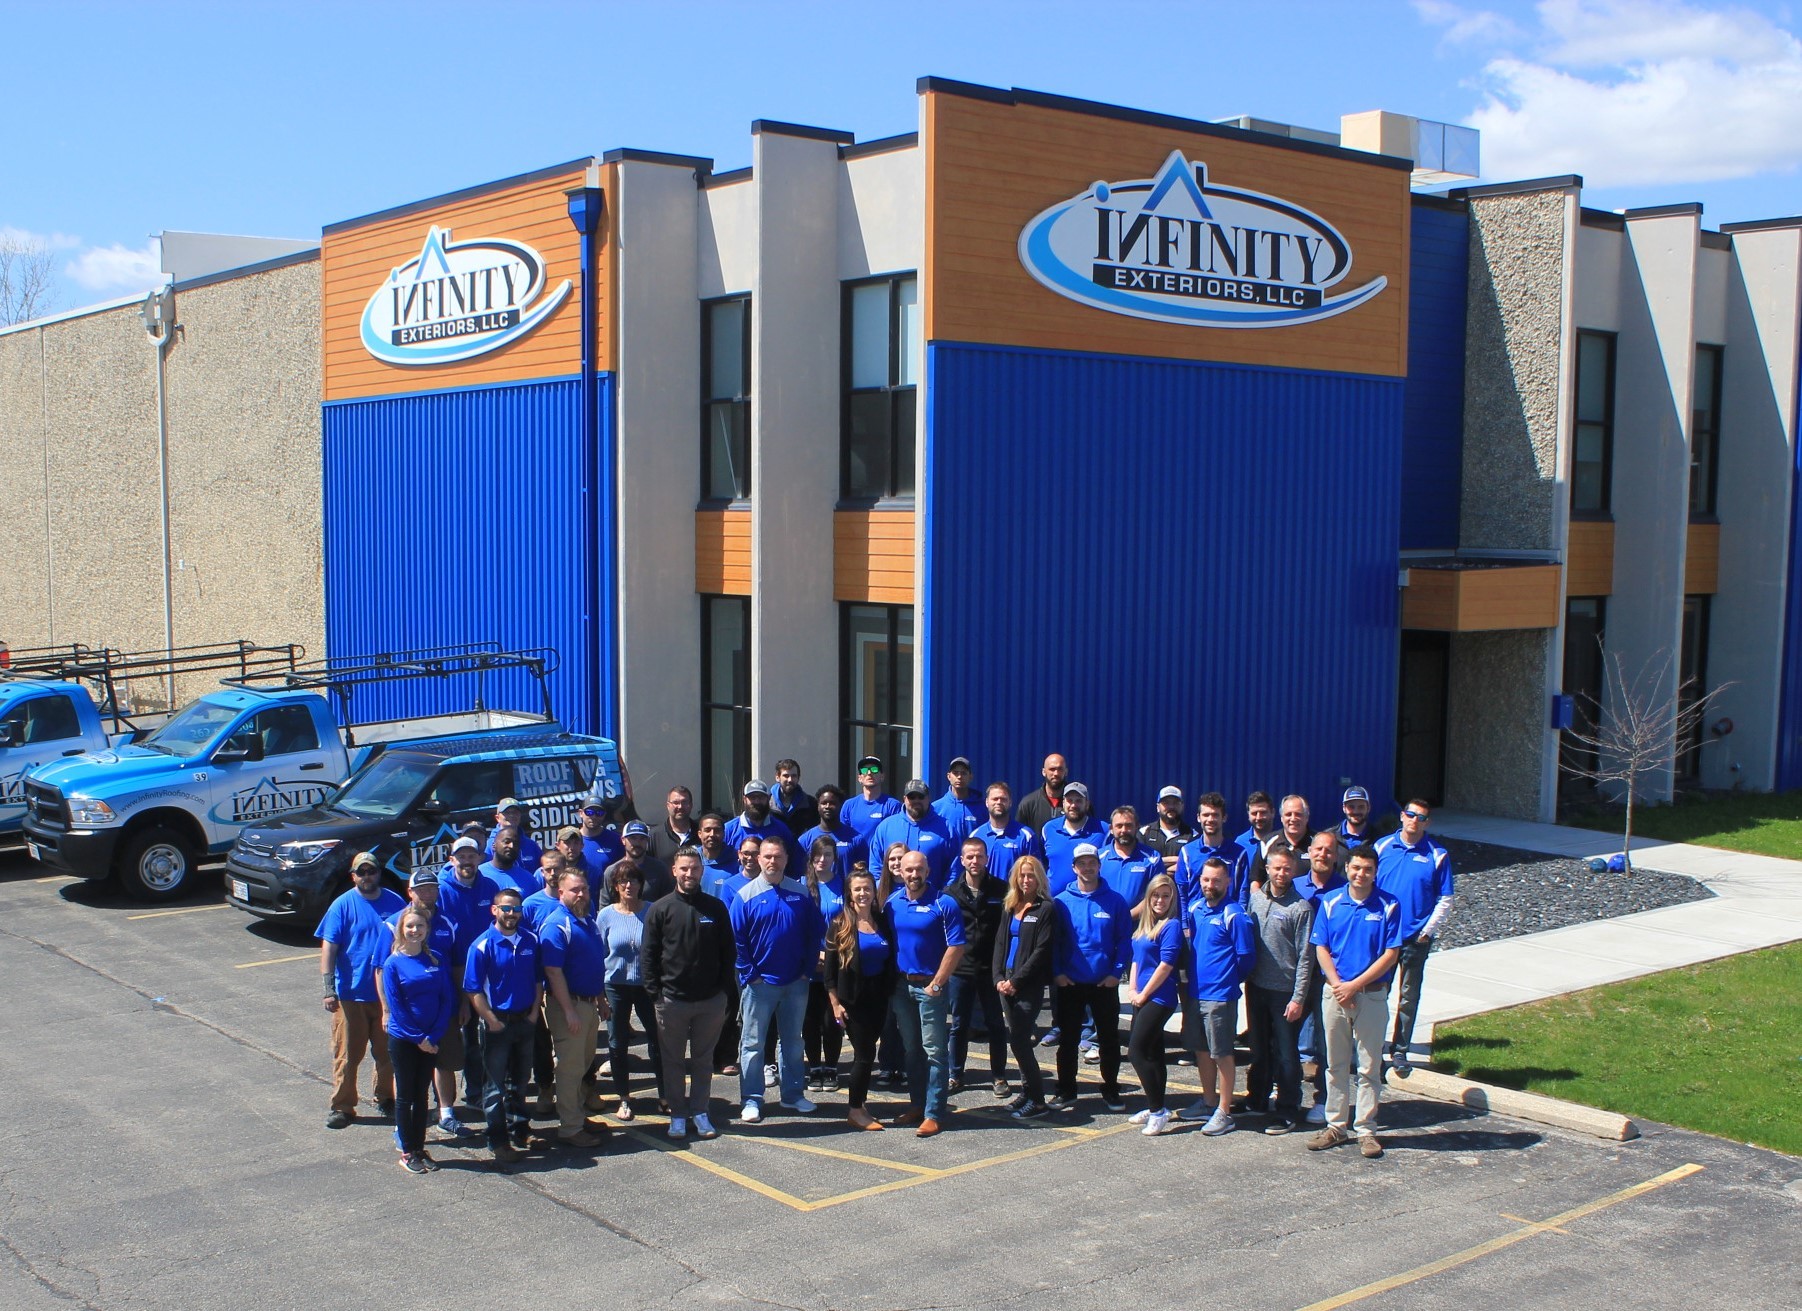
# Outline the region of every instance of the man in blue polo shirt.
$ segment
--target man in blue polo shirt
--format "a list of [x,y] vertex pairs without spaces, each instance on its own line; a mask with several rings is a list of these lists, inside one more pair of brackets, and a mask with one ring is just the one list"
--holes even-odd
[[540,939],[546,989],[545,1012],[555,1056],[554,1086],[559,1140],[565,1145],[580,1148],[596,1146],[602,1139],[589,1128],[584,1107],[592,1089],[584,1085],[595,1054],[599,1025],[606,1006],[604,995],[607,949],[591,915],[589,881],[583,872],[564,870],[557,887],[558,907],[543,920]]
[[[1317,969],[1311,973],[1309,990],[1304,1002],[1306,1010],[1298,1040],[1300,1060],[1315,1064],[1315,1073],[1312,1079],[1315,1100],[1304,1116],[1308,1124],[1324,1125],[1326,1121],[1326,1059],[1321,1015],[1324,975]],[[1326,830],[1315,834],[1308,848],[1306,872],[1295,881],[1295,892],[1318,910],[1319,900],[1347,885],[1342,869],[1343,851],[1335,831]]]
[[[880,759],[871,754],[859,758],[856,767],[858,793],[845,801],[841,809],[841,821],[866,840],[878,823],[901,810],[900,802],[883,792],[883,767]],[[879,853],[871,859],[873,865],[881,859]]]
[[1265,849],[1280,831],[1276,824],[1277,812],[1275,802],[1269,793],[1262,790],[1255,790],[1247,796],[1246,807],[1248,828],[1236,837],[1236,841],[1245,851],[1248,864],[1255,863],[1263,854]]
[[1186,907],[1201,898],[1200,873],[1207,860],[1219,858],[1228,866],[1232,900],[1240,900],[1242,892],[1248,893],[1250,860],[1241,844],[1226,835],[1227,803],[1219,792],[1208,792],[1199,797],[1197,809],[1198,836],[1181,850],[1174,875],[1181,904]]
[[330,904],[315,933],[319,937],[324,1008],[331,1017],[333,1086],[326,1127],[341,1129],[357,1118],[357,1072],[367,1051],[373,1051],[376,1069],[373,1095],[382,1114],[393,1113],[394,1081],[376,981],[377,972],[392,950],[393,935],[385,920],[406,907],[399,895],[381,885],[381,863],[372,852],[359,852],[350,863],[353,886]]
[[1074,879],[1055,899],[1061,932],[1055,969],[1054,1023],[1060,1035],[1057,1047],[1057,1097],[1049,1104],[1053,1110],[1067,1110],[1076,1106],[1078,1051],[1085,1010],[1092,1018],[1102,1080],[1102,1101],[1111,1112],[1125,1109],[1117,1086],[1120,1060],[1118,984],[1130,957],[1132,925],[1128,907],[1118,893],[1101,882],[1099,854],[1094,843],[1079,843],[1072,855]]
[[480,872],[494,883],[497,888],[511,887],[519,891],[522,900],[542,887],[539,858],[534,856],[529,865],[522,854],[519,831],[509,826],[503,826],[495,831],[491,840],[491,858],[481,866]]
[[1325,982],[1322,1010],[1328,1070],[1327,1126],[1307,1143],[1309,1150],[1325,1150],[1346,1142],[1355,1131],[1364,1157],[1380,1157],[1384,1151],[1374,1132],[1380,1091],[1381,1047],[1388,1017],[1388,989],[1402,940],[1402,912],[1396,900],[1376,885],[1378,858],[1370,845],[1353,850],[1347,861],[1347,886],[1317,900],[1311,937]]
[[1005,782],[990,783],[985,792],[986,819],[972,830],[972,834],[982,839],[987,849],[987,866],[993,877],[1006,884],[1016,861],[1025,856],[1043,857],[1042,846],[1037,833],[1012,818],[1012,791]]
[[830,884],[833,893],[843,895],[845,879],[854,863],[867,860],[865,844],[858,833],[842,821],[840,814],[844,798],[842,790],[835,785],[828,784],[821,787],[814,797],[818,823],[800,835],[796,843],[803,853],[811,852],[813,844],[821,836],[832,838],[837,848],[834,876]]
[[624,855],[623,841],[617,831],[606,824],[606,800],[596,788],[585,798],[579,819],[579,824],[584,856],[591,871],[603,871]]
[[540,944],[520,923],[522,898],[515,888],[502,888],[493,896],[493,926],[481,934],[469,950],[461,984],[482,1024],[481,1042],[486,1081],[484,1104],[488,1141],[496,1166],[516,1161],[530,1134],[523,1093],[531,1074],[537,1011],[542,998]]
[[742,991],[740,1067],[741,1103],[740,1122],[754,1125],[763,1118],[765,1033],[773,1022],[778,1035],[779,1105],[806,1114],[816,1108],[804,1095],[805,1069],[802,1036],[809,986],[824,940],[824,923],[817,904],[800,881],[786,877],[787,845],[779,836],[763,839],[758,850],[759,876],[726,898],[737,948],[737,973]]
[[460,986],[470,945],[493,923],[492,902],[498,889],[494,882],[480,872],[481,848],[475,837],[463,836],[452,842],[450,866],[440,877],[439,904],[457,925],[454,949],[446,962],[453,981],[459,985],[459,1010],[457,1019],[464,1059],[464,1102],[472,1111],[483,1107],[486,1082],[481,1047],[481,1025]]
[[517,835],[517,858],[528,870],[536,871],[539,867],[543,848],[531,835],[531,820],[527,805],[513,797],[506,797],[497,802],[493,829],[484,853],[492,858],[495,850],[494,839],[502,828],[511,827]]
[[924,851],[910,850],[900,861],[901,887],[892,894],[886,908],[894,928],[898,983],[891,1003],[906,1054],[910,1107],[893,1121],[898,1126],[915,1125],[919,1138],[938,1135],[946,1113],[949,1074],[948,1025],[950,979],[963,958],[966,942],[962,911],[951,897],[935,892],[930,884],[928,856]]
[[1190,942],[1190,982],[1199,1012],[1199,1040],[1196,1055],[1198,1081],[1204,1090],[1214,1089],[1217,1097],[1201,1132],[1211,1137],[1226,1134],[1236,1128],[1231,1112],[1236,1073],[1234,1049],[1241,983],[1250,976],[1256,960],[1256,928],[1248,913],[1231,896],[1229,866],[1217,856],[1203,864],[1200,881],[1201,897],[1185,909],[1185,926]]
[[1161,871],[1162,860],[1158,852],[1142,844],[1136,809],[1129,805],[1116,807],[1110,815],[1109,830],[1111,840],[1101,853],[1100,873],[1102,880],[1123,898],[1135,918],[1151,878]]
[[926,855],[931,887],[935,896],[942,892],[949,881],[959,842],[948,828],[945,819],[931,809],[929,789],[923,780],[913,779],[903,788],[903,812],[888,817],[878,823],[867,840],[873,861],[898,842],[909,851],[918,851]]
[[988,819],[983,800],[972,787],[973,773],[969,760],[961,755],[952,759],[947,767],[947,791],[933,803],[933,808],[944,820],[955,841],[961,843],[962,838]]
[[1342,797],[1342,813],[1344,817],[1337,829],[1339,841],[1342,847],[1348,850],[1375,841],[1377,836],[1371,821],[1371,803],[1367,788],[1353,785],[1345,790]]
[[1431,807],[1423,800],[1413,799],[1401,810],[1401,829],[1372,845],[1378,856],[1377,885],[1400,904],[1403,932],[1399,963],[1400,982],[1393,1032],[1390,1037],[1392,1068],[1396,1075],[1405,1079],[1411,1072],[1411,1042],[1427,959],[1437,934],[1443,929],[1453,909],[1454,878],[1449,852],[1427,835]]
[[762,779],[751,779],[742,788],[743,810],[726,823],[725,838],[729,846],[740,848],[747,836],[762,840],[774,838],[784,843],[791,865],[800,859],[793,832],[770,808],[770,787]]
[[721,885],[740,871],[736,851],[724,841],[725,818],[717,812],[710,811],[703,814],[696,822],[696,840],[702,856],[702,890],[708,895],[722,898]]
[[1067,782],[1064,787],[1062,799],[1062,814],[1046,823],[1041,832],[1049,889],[1054,898],[1076,878],[1072,860],[1077,845],[1088,844],[1098,850],[1108,842],[1108,828],[1092,815],[1089,791],[1082,782]]

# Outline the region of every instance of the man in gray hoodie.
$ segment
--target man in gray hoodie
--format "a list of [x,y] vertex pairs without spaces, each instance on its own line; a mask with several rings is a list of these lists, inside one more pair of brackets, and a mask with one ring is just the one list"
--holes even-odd
[[[1246,1108],[1270,1115],[1264,1131],[1274,1136],[1292,1131],[1299,1118],[1301,1070],[1298,1041],[1316,965],[1311,939],[1313,906],[1295,890],[1296,852],[1280,839],[1264,855],[1266,879],[1251,888],[1248,910],[1257,928],[1258,946],[1256,961],[1247,994],[1252,1060],[1248,1075]],[[1269,1101],[1274,1084],[1275,1104]]]

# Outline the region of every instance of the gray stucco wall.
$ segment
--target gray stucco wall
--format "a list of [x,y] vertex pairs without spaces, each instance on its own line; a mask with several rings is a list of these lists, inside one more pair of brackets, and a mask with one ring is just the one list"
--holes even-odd
[[1451,640],[1445,804],[1450,808],[1535,821],[1542,817],[1542,726],[1548,721],[1543,678],[1555,630],[1512,630],[1454,634]]
[[1566,290],[1568,209],[1574,198],[1561,190],[1472,198],[1467,324],[1465,430],[1461,499],[1461,543],[1469,548],[1527,550],[1558,548],[1559,406]]
[[[245,639],[269,644],[300,642],[315,656],[324,652],[321,532],[319,265],[308,261],[176,292],[177,337],[168,349],[167,366],[173,631],[177,646]],[[165,642],[155,358],[134,306],[73,317],[0,336],[0,478],[13,504],[10,569],[0,572],[0,637],[17,647],[77,641],[138,650],[158,648]],[[156,688],[145,685],[133,690],[155,698]],[[200,689],[179,686],[178,699]]]

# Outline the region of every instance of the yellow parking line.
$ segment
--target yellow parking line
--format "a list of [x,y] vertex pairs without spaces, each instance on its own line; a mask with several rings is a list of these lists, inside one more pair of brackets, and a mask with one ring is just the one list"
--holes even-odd
[[624,1127],[621,1131],[674,1158],[752,1191],[769,1199],[803,1212],[813,1209],[813,1204],[715,1162],[703,1155],[689,1151],[632,1128]]
[[76,881],[76,876],[70,875],[54,875],[34,879],[33,882],[41,884],[62,882],[69,881]]
[[1544,1232],[1556,1230],[1561,1226],[1693,1175],[1704,1168],[1698,1164],[1686,1164],[1651,1179],[1539,1222],[1524,1222],[1521,1228],[1441,1259],[1308,1305],[1300,1311],[1332,1311],[1461,1266]]
[[221,910],[230,909],[229,905],[225,903],[220,904],[127,915],[127,920],[135,921],[145,919]]
[[237,964],[233,968],[240,969],[317,959],[320,954],[316,951],[303,954]]
[[742,1141],[758,1142],[799,1152],[828,1157],[854,1163],[878,1166],[906,1173],[936,1176],[943,1173],[943,1169],[865,1155],[772,1137],[767,1138],[746,1134],[740,1136]]

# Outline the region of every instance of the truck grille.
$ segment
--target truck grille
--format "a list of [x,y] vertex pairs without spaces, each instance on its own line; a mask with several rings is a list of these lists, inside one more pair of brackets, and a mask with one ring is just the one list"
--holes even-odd
[[26,781],[26,805],[28,815],[40,825],[65,829],[68,825],[67,809],[61,791],[57,787]]

